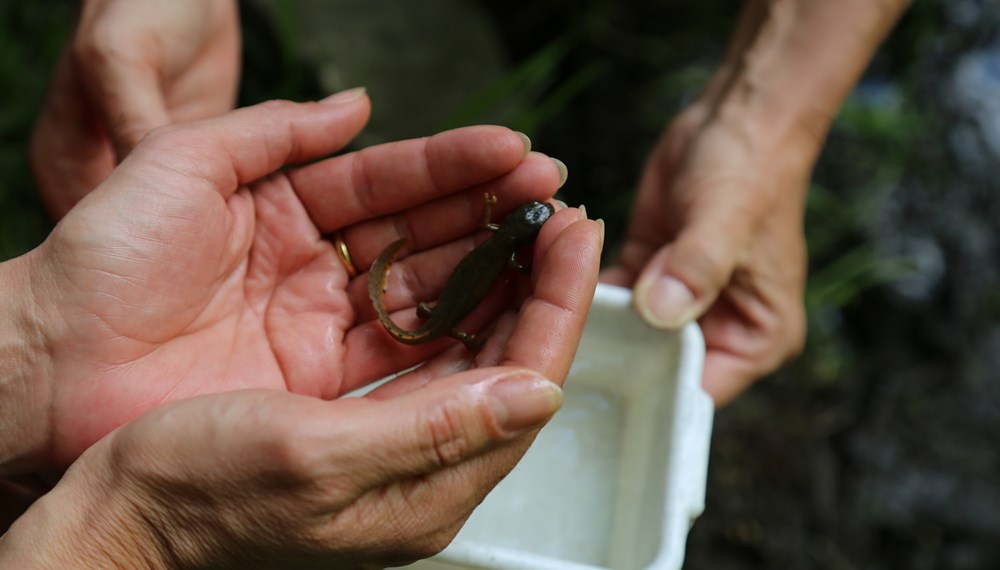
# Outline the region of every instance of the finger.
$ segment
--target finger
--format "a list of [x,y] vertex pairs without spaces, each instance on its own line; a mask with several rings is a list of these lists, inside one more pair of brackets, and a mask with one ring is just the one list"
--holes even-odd
[[565,179],[557,163],[544,155],[532,152],[513,169],[497,178],[463,191],[450,194],[393,214],[354,224],[342,231],[342,236],[358,269],[368,268],[386,246],[402,238],[406,238],[410,252],[424,250],[480,230],[485,205],[484,195],[488,193],[496,196],[497,202],[492,208],[492,221],[500,222],[507,213],[526,202],[547,200],[553,196]]
[[[238,57],[237,16],[234,2],[194,2],[189,1],[145,5],[140,2],[88,2],[83,4],[73,44],[74,59],[85,81],[90,100],[102,116],[120,160],[150,131],[165,124],[195,118],[183,104],[191,95],[192,81],[202,81],[195,105],[219,108],[213,102],[235,94]],[[208,73],[214,73],[212,77],[196,77]]]
[[[366,394],[366,398],[379,399],[392,399],[409,393],[439,379],[445,378],[473,368],[474,362],[478,361],[482,352],[478,353],[471,353],[459,344],[447,349],[410,371],[381,384]],[[494,367],[499,360],[497,357],[492,360]],[[488,344],[493,342],[493,334],[491,334]],[[500,317],[501,321],[507,317],[506,313]],[[483,351],[487,350],[485,346]]]
[[[520,309],[517,324],[508,344],[503,360],[504,365],[530,368],[561,384],[568,372],[580,340],[585,322],[591,306],[597,281],[604,238],[603,221],[578,220],[559,232],[559,225],[546,223],[536,242],[535,269],[532,274],[533,290]],[[567,220],[574,210],[564,210]]]
[[[354,138],[366,122],[370,113],[370,102],[362,87],[338,93],[318,102],[296,103],[285,101],[270,101],[231,112],[216,118],[163,128],[153,132],[134,152],[166,153],[174,159],[173,167],[184,171],[189,178],[206,180],[228,197],[240,186],[272,173],[283,166],[312,160],[339,150]],[[205,161],[205,157],[228,157],[227,161]]]
[[94,43],[78,43],[73,47],[78,68],[89,71],[82,74],[82,80],[92,104],[102,117],[120,162],[148,132],[169,122],[169,117],[163,95],[159,69],[121,55],[116,57],[102,51]]
[[433,199],[487,182],[512,170],[525,158],[531,147],[527,137],[503,127],[493,126],[478,126],[452,130],[426,138],[379,145],[299,168],[289,173],[289,178],[320,231],[325,233],[364,220],[405,210]]
[[625,268],[618,266],[613,266],[601,271],[599,278],[599,282],[622,287],[631,287],[634,281],[629,272]]
[[703,388],[712,398],[717,408],[727,404],[753,384],[758,376],[752,363],[741,356],[721,351],[706,352],[702,384]]
[[203,119],[220,115],[233,109],[236,105],[240,78],[241,42],[237,1],[230,0],[205,3],[205,28],[199,37],[204,43],[193,60],[180,62],[173,58],[172,73],[168,70],[170,86],[165,95],[171,121],[175,123]]
[[36,122],[30,139],[28,159],[45,208],[53,219],[59,220],[81,199],[94,188],[113,170],[115,163],[113,149],[104,130],[94,123],[91,112],[80,94],[83,88],[71,60],[70,52],[67,48],[61,54],[43,107]]
[[509,308],[488,325],[488,330],[477,333],[489,335],[482,349],[474,354],[460,345],[452,346],[412,370],[378,386],[367,394],[368,398],[383,399],[394,398],[410,392],[438,379],[473,368],[482,368],[498,366],[502,363],[506,347],[515,329],[517,322],[517,311]]
[[[455,266],[488,236],[468,236],[438,247],[410,254],[394,262],[386,278],[383,300],[387,312],[394,312],[414,307],[421,301],[433,301],[435,295],[440,292]],[[376,317],[368,291],[368,272],[351,281],[348,287],[348,295],[354,308],[359,322],[371,320]]]
[[349,470],[345,477],[361,492],[409,478],[432,473],[463,462],[546,423],[562,404],[562,393],[559,387],[534,371],[514,368],[483,368],[460,373],[399,398],[384,400],[365,399],[357,402],[343,400],[331,403],[338,411],[328,417],[336,419],[331,438],[339,443],[329,460],[331,465],[342,465]]
[[784,362],[801,352],[805,338],[806,320],[801,298],[802,285],[795,272],[791,272],[793,276],[789,286],[783,287],[760,278],[753,286],[738,272],[734,281],[699,320],[706,344],[706,359],[702,381],[703,388],[713,397],[718,407],[727,403],[758,379],[774,371]]
[[[88,2],[82,5],[72,46],[73,58],[92,106],[101,116],[120,160],[152,129],[170,122],[164,98],[168,73],[166,51],[196,49],[195,42],[180,42],[165,46],[160,31],[172,29],[174,11],[162,9],[151,18],[135,9],[138,3],[118,2]],[[204,12],[199,9],[190,20],[184,21],[189,27],[199,27],[204,20]]]
[[691,214],[673,241],[657,250],[642,269],[636,282],[633,302],[640,315],[652,326],[663,329],[676,329],[702,315],[711,305],[729,282],[739,259],[746,252],[751,230],[749,221],[753,216],[733,199],[726,205],[725,196],[742,194],[738,192],[725,192],[726,188],[712,188],[701,203],[691,209]]
[[[465,347],[450,337],[444,337],[417,344],[403,344],[390,335],[378,320],[372,320],[354,327],[347,334],[344,340],[344,360],[353,364],[345,370],[339,393],[345,393],[366,385],[373,381],[412,367],[439,355],[451,345],[463,359],[472,355]],[[501,278],[492,287],[472,313],[455,325],[454,329],[471,334],[479,334],[507,307],[512,303],[514,287],[511,278]],[[392,313],[388,316],[400,327],[407,330],[417,330],[425,321],[417,316],[413,307]]]

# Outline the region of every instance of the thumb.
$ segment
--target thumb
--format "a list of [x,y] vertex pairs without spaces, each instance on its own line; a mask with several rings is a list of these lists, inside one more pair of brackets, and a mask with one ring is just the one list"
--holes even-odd
[[112,57],[104,56],[91,58],[94,54],[77,50],[76,54],[79,69],[90,71],[80,74],[91,103],[102,119],[115,150],[119,162],[126,157],[144,136],[151,130],[169,122],[159,70],[150,65],[124,57]]
[[28,160],[44,205],[54,220],[61,219],[75,204],[94,188],[113,170],[115,164],[113,150],[105,131],[91,117],[92,110],[81,95],[83,90],[82,82],[71,61],[69,50],[64,50],[57,63],[45,101],[35,123],[29,143]]
[[636,282],[633,300],[636,310],[651,326],[661,329],[676,329],[700,317],[714,302],[724,287],[729,283],[742,250],[740,237],[745,233],[733,228],[733,224],[721,224],[717,220],[701,219],[682,230],[675,240],[660,249],[648,262]]
[[351,474],[349,478],[357,483],[363,491],[412,477],[429,474],[463,462],[542,426],[562,405],[563,395],[558,385],[529,369],[496,367],[471,370],[435,381],[419,389],[390,400],[369,400],[351,410],[359,416],[352,418],[338,415],[338,425],[360,426],[351,437],[351,449],[344,449]]

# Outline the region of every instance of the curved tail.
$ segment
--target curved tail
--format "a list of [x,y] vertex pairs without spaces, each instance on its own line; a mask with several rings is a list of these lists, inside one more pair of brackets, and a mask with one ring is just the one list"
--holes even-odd
[[418,334],[414,331],[405,330],[394,323],[390,318],[385,308],[384,301],[384,293],[389,270],[397,255],[407,242],[405,237],[391,244],[382,252],[372,265],[369,271],[368,282],[368,292],[376,314],[380,322],[394,338],[405,343],[411,343],[419,339]]

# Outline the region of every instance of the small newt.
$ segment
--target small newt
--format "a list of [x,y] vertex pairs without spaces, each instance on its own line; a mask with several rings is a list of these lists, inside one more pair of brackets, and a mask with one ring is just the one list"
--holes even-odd
[[487,193],[482,228],[494,232],[491,236],[462,259],[450,275],[434,308],[425,303],[418,303],[417,315],[427,321],[414,331],[405,330],[394,323],[385,310],[384,301],[385,286],[390,266],[406,242],[405,237],[389,245],[371,266],[368,281],[368,292],[379,320],[391,336],[402,343],[415,344],[427,342],[446,336],[451,336],[461,341],[469,350],[476,351],[481,348],[484,340],[472,334],[456,330],[456,326],[480,303],[505,267],[509,266],[523,272],[529,268],[518,263],[516,257],[518,250],[534,240],[546,220],[555,212],[550,204],[533,201],[522,206],[507,216],[503,227],[489,222],[491,209],[496,202],[495,195]]

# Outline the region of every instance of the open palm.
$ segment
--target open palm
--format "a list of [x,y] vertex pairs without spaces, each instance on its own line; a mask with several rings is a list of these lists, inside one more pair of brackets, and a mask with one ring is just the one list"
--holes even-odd
[[36,297],[47,299],[46,315],[55,324],[46,342],[51,364],[53,453],[56,463],[67,463],[100,437],[159,403],[200,394],[247,388],[266,388],[330,398],[417,363],[442,350],[449,342],[413,347],[395,344],[372,319],[363,294],[364,273],[352,282],[324,235],[342,229],[356,266],[365,270],[384,245],[407,236],[418,254],[397,272],[402,279],[385,300],[390,310],[404,310],[429,295],[454,261],[469,248],[486,189],[498,192],[502,211],[526,200],[549,198],[558,185],[558,171],[546,157],[526,153],[521,137],[502,127],[480,127],[456,130],[425,139],[388,144],[278,172],[283,166],[312,160],[340,149],[356,135],[367,119],[370,104],[362,93],[346,93],[325,102],[309,104],[271,103],[235,112],[220,119],[154,131],[99,188],[71,211],[40,250],[46,269],[35,278]]

